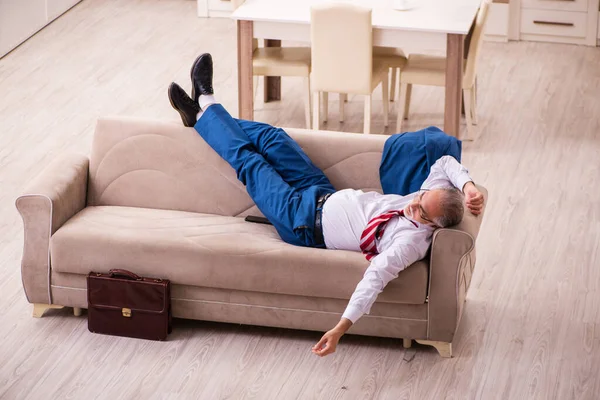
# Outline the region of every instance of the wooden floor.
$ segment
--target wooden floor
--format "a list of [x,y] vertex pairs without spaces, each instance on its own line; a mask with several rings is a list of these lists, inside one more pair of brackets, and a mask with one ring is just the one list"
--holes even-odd
[[[400,340],[344,336],[336,354],[321,360],[309,352],[320,333],[178,320],[170,340],[166,344],[89,334],[85,317],[75,317],[67,310],[50,310],[43,319],[33,319],[21,286],[22,224],[13,203],[25,184],[55,156],[66,151],[88,152],[96,118],[109,114],[179,121],[166,98],[167,85],[174,79],[189,89],[189,66],[199,52],[212,52],[215,60],[215,86],[218,99],[236,115],[235,24],[229,20],[196,18],[194,1],[86,0],[0,61],[0,398],[5,399],[397,399],[600,399],[600,49],[537,43],[484,43],[480,67],[479,90],[479,141],[464,144],[463,160],[477,181],[489,188],[490,200],[478,244],[478,261],[460,329],[454,343],[454,359],[441,359],[431,347],[405,351]],[[255,119],[282,126],[304,127],[302,80],[284,79],[282,102],[264,104],[258,90]],[[443,91],[416,86],[410,120],[403,127],[410,130],[443,123]],[[337,96],[331,95],[329,130],[361,131],[363,102],[350,97],[344,124],[337,122]],[[373,132],[383,132],[380,91],[373,105]]]

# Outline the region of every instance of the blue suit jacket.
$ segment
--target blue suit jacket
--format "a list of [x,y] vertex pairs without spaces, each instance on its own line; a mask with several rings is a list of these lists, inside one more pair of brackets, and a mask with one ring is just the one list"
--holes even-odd
[[457,139],[446,134],[438,128],[433,126],[419,131],[393,135],[385,142],[380,169],[380,178],[384,194],[391,194],[406,195],[418,191],[429,174],[430,169],[437,160],[445,155],[450,155],[460,162],[461,160],[462,142]]

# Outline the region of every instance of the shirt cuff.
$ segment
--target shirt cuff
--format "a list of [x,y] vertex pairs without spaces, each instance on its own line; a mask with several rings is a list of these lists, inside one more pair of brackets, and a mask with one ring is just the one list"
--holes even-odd
[[463,191],[465,185],[469,182],[473,182],[473,181],[469,175],[465,173],[466,174],[462,174],[458,177],[457,188],[462,191]]
[[352,305],[348,305],[345,311],[342,316],[342,318],[346,318],[350,320],[353,324],[364,314],[358,307]]

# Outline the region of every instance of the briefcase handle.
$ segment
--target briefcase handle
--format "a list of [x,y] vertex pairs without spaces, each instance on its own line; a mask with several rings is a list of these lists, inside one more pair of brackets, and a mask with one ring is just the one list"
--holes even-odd
[[142,280],[142,278],[134,273],[131,272],[123,269],[110,269],[109,272],[110,277],[114,277],[118,276],[131,279],[134,280]]

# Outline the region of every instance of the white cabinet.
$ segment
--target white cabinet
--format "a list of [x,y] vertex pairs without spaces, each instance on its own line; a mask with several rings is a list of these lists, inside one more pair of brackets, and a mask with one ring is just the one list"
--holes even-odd
[[522,8],[528,9],[545,10],[568,11],[583,12],[587,12],[588,4],[588,0],[521,0],[521,4]]
[[81,0],[0,0],[0,58],[26,40],[49,23]]
[[[518,40],[528,40],[596,46],[597,42],[598,30],[598,20],[597,15],[599,8],[599,0],[521,0],[519,10],[515,10],[519,20],[514,26],[518,28]],[[518,2],[519,0],[511,0]]]
[[568,38],[579,38],[584,39],[586,35],[587,19],[587,14],[580,12],[572,12],[549,10],[527,9],[523,9],[521,13],[521,32],[523,36],[528,34],[537,35],[543,35]]

